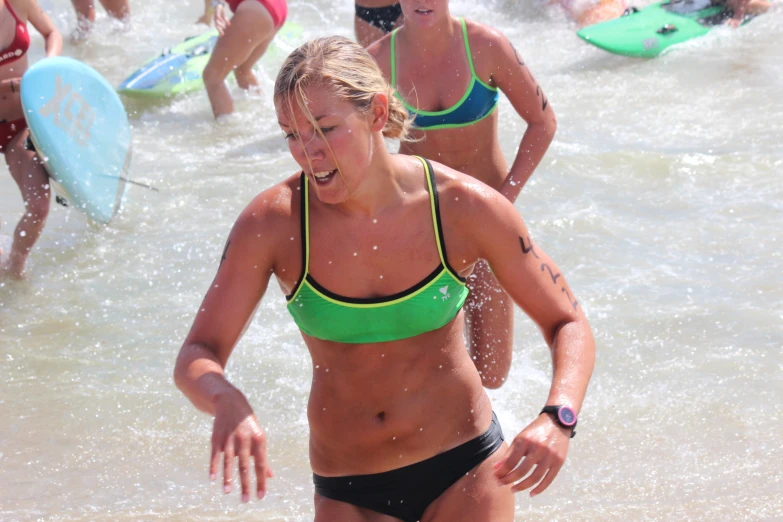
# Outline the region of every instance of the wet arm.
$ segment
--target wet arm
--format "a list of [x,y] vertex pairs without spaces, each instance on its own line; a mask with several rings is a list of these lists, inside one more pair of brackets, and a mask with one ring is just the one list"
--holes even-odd
[[512,205],[496,194],[484,195],[479,218],[473,221],[477,227],[472,236],[478,238],[480,250],[476,255],[487,260],[499,282],[512,298],[539,327],[550,349],[553,366],[553,376],[547,404],[567,404],[579,413],[585,396],[595,361],[595,345],[591,330],[582,308],[559,268],[533,240],[525,224]]
[[274,266],[272,241],[258,240],[259,234],[264,229],[257,216],[246,210],[234,226],[228,240],[215,278],[202,302],[193,325],[180,351],[175,365],[174,378],[176,385],[198,409],[213,415],[215,401],[224,395],[238,392],[225,377],[224,370],[232,350],[252,318],[255,310],[266,289]]
[[56,28],[48,15],[43,11],[35,0],[27,0],[27,4],[28,20],[43,37],[45,41],[46,55],[48,57],[60,55],[62,50],[62,36]]
[[499,191],[510,201],[514,202],[546,152],[554,136],[557,126],[554,111],[541,87],[510,42],[503,37],[498,37],[495,54],[494,71],[492,78],[495,84],[507,97],[517,112],[525,121],[527,125],[508,176]]

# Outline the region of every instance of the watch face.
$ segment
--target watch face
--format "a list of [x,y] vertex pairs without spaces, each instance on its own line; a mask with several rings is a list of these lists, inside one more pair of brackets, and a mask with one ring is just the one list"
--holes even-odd
[[572,426],[576,421],[576,416],[572,409],[568,407],[561,407],[558,412],[559,419],[563,425],[568,426]]

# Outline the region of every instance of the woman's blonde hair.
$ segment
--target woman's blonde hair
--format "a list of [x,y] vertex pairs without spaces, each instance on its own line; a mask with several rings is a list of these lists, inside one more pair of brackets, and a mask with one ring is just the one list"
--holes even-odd
[[320,129],[306,105],[305,89],[315,85],[329,88],[336,96],[352,103],[359,111],[368,111],[376,93],[385,93],[388,100],[388,119],[383,130],[384,137],[406,141],[412,121],[407,110],[398,99],[393,96],[393,89],[385,80],[379,67],[371,55],[360,45],[344,37],[338,36],[330,36],[309,41],[295,50],[286,58],[276,78],[274,90],[274,102],[284,104],[291,112],[294,99],[307,118],[321,134]]

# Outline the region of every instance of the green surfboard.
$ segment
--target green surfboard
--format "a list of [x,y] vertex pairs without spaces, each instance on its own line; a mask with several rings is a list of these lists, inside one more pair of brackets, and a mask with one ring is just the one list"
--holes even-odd
[[[218,31],[213,29],[198,36],[192,37],[150,59],[123,81],[117,88],[118,93],[131,98],[164,98],[199,90],[204,88],[202,73],[210,57],[218,38]],[[280,29],[264,55],[264,59],[282,59],[301,42],[303,29],[300,25],[287,21]]]
[[[656,3],[642,9],[630,8],[621,17],[582,28],[576,33],[580,38],[595,46],[612,53],[626,56],[651,58],[659,55],[672,46],[703,36],[717,26],[721,25],[732,16],[724,3],[715,3],[711,0],[674,0]],[[751,17],[746,17],[745,22],[749,21]]]

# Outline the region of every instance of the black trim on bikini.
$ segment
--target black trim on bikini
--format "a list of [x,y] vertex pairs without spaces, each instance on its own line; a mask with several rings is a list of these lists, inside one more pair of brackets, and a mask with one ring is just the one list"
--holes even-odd
[[352,304],[376,304],[393,301],[399,299],[404,298],[425,286],[435,279],[444,271],[445,267],[439,265],[435,270],[424,279],[412,287],[408,289],[390,296],[386,296],[366,298],[358,298],[342,296],[332,292],[320,285],[309,273],[306,277],[311,286],[324,295],[332,299],[342,302]]
[[439,239],[441,251],[446,269],[456,278],[465,284],[466,279],[460,276],[449,263],[447,255],[439,207],[439,197],[433,168],[430,162],[426,158],[422,158],[426,164],[432,187],[433,199],[435,211],[436,227]]
[[[426,159],[422,158],[426,164],[432,190],[432,197],[435,210],[435,224],[440,243],[443,261],[435,270],[417,284],[401,292],[388,296],[365,298],[356,298],[339,295],[325,288],[316,281],[307,270],[307,275],[299,281],[291,293],[285,298],[289,301],[292,299],[305,279],[309,282],[312,287],[324,295],[334,300],[350,304],[377,304],[394,301],[405,297],[419,290],[435,279],[445,270],[449,271],[460,282],[465,283],[466,279],[460,276],[449,264],[446,252],[439,209],[438,192],[431,163]],[[302,171],[302,185],[301,189],[302,207],[300,212],[301,218],[301,226],[303,262],[303,274],[307,267],[307,250],[306,225],[307,217],[305,211],[306,200],[304,186],[306,180]]]
[[306,197],[305,183],[307,182],[303,170],[300,176],[300,228],[302,255],[302,271],[296,285],[295,286],[290,294],[286,295],[286,300],[290,301],[303,283],[305,271],[307,270],[307,240],[306,217],[305,205],[307,204]]

